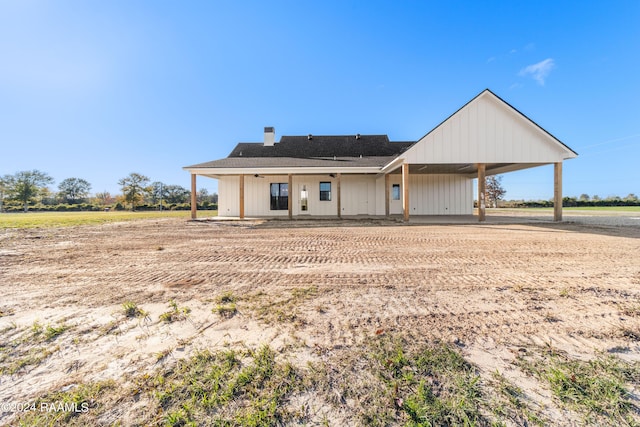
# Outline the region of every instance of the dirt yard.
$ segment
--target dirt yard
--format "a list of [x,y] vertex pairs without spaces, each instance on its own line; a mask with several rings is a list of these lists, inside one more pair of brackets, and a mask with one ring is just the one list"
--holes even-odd
[[[301,222],[190,222],[178,218],[66,228],[0,231],[0,404],[0,425],[26,415],[15,408],[16,402],[37,402],[86,384],[110,382],[112,401],[89,400],[89,411],[67,420],[87,420],[100,424],[171,423],[156,412],[168,407],[149,403],[154,397],[139,390],[139,377],[155,375],[204,350],[253,349],[265,344],[298,369],[324,365],[323,380],[290,398],[286,405],[306,408],[306,412],[289,418],[310,424],[351,425],[376,424],[363,412],[368,400],[348,387],[349,372],[364,382],[356,368],[364,347],[382,337],[401,339],[408,351],[440,342],[459,353],[479,375],[485,402],[499,400],[499,388],[492,383],[511,384],[521,404],[506,405],[503,414],[491,412],[496,405],[482,407],[480,420],[497,420],[507,425],[597,423],[610,419],[612,425],[639,421],[635,404],[618,419],[607,409],[594,418],[558,397],[540,370],[550,351],[569,362],[613,357],[634,368],[640,359],[640,229],[632,227],[598,227],[573,224],[406,225],[383,222],[322,222],[319,226]],[[410,415],[397,415],[409,403],[395,396],[396,414],[387,414],[387,424],[404,424]],[[638,397],[639,376],[626,377],[628,401]],[[126,314],[124,302],[133,310]],[[153,406],[155,414],[144,413]]]

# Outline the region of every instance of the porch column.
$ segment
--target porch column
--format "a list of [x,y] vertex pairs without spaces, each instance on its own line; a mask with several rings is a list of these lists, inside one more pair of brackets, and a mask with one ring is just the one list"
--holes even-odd
[[384,185],[385,197],[385,216],[389,218],[390,212],[390,203],[389,188],[390,176],[389,174],[385,174],[385,181]]
[[486,166],[483,162],[478,165],[478,216],[480,222],[484,222],[486,218],[486,213],[485,211],[486,207],[486,203],[485,199],[486,195],[486,179],[485,175],[486,171]]
[[288,215],[289,219],[292,219],[292,215],[293,197],[293,189],[292,174],[288,174]]
[[197,216],[197,200],[196,179],[196,174],[191,174],[191,218],[196,220]]
[[405,163],[402,166],[402,172],[403,194],[403,207],[404,221],[409,221],[409,214],[410,216],[409,207],[409,164]]
[[239,179],[239,215],[240,219],[244,219],[244,174],[240,174]]
[[337,173],[336,178],[337,176],[337,214],[338,218],[341,218],[341,173]]
[[558,222],[562,221],[562,205],[563,201],[562,190],[562,162],[558,162],[554,164],[554,221]]

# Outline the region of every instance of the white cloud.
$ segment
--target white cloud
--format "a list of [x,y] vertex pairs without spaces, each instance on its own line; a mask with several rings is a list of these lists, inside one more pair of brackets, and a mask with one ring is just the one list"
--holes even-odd
[[551,71],[555,66],[555,61],[551,58],[549,58],[535,64],[530,65],[522,69],[519,73],[520,76],[527,76],[529,75],[541,85],[545,85],[545,80]]

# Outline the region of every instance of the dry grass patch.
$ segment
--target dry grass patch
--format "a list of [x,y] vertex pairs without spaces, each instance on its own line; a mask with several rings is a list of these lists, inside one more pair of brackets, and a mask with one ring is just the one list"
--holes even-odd
[[279,295],[267,294],[263,292],[259,292],[248,296],[247,300],[250,305],[251,310],[255,313],[257,319],[271,325],[288,324],[297,327],[304,326],[307,322],[300,308],[304,306],[306,302],[315,298],[319,295],[319,290],[317,286],[310,286],[302,288],[294,288],[285,293]]
[[362,347],[340,352],[338,356],[317,368],[318,376],[316,382],[327,400],[337,407],[347,406],[358,424],[376,426],[401,425],[415,426],[438,425],[464,425],[487,426],[496,423],[489,414],[481,385],[481,379],[475,367],[464,359],[456,349],[442,343],[418,345],[397,336],[393,337],[381,334]]
[[71,327],[63,322],[55,325],[50,324],[44,325],[36,320],[30,327],[20,329],[14,324],[0,331],[0,376],[5,374],[12,375],[18,373],[30,367],[33,367],[38,365],[47,358],[58,351],[60,347],[54,343],[58,337],[71,328]]
[[613,355],[600,355],[589,361],[573,359],[563,352],[550,348],[534,352],[529,352],[525,355],[519,355],[516,363],[525,372],[534,376],[550,389],[553,395],[563,407],[577,412],[582,415],[585,424],[618,426],[623,425],[635,426],[640,425],[640,408],[636,404],[637,398],[633,396],[631,390],[640,386],[640,363],[628,363]]

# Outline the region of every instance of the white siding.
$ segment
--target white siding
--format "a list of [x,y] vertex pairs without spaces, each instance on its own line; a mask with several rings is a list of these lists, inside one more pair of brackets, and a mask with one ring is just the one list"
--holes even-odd
[[[412,174],[410,178],[410,215],[421,215],[472,214],[473,204],[473,192],[472,179],[457,175],[422,175]],[[302,175],[293,177],[293,185],[288,194],[292,199],[294,216],[337,216],[337,179],[326,175]],[[385,215],[384,176],[377,178],[373,175],[341,175],[341,195],[342,215],[346,216],[361,215]],[[288,183],[288,177],[284,175],[257,177],[245,174],[245,217],[267,217],[288,216],[288,210],[270,210],[270,183]],[[224,176],[219,178],[219,215],[228,217],[239,216],[239,176]],[[402,214],[402,200],[393,200],[392,193],[393,184],[399,184],[402,195],[401,174],[390,175],[389,196],[390,214],[397,215]],[[320,182],[331,182],[331,201],[321,201],[319,188]],[[300,194],[304,187],[308,194],[308,211],[301,211]]]
[[376,215],[376,180],[375,175],[342,175],[341,182],[341,201],[342,215],[348,216],[351,215]]
[[[253,175],[245,175],[244,189],[245,205],[245,216],[250,217],[257,217],[268,216],[272,217],[279,216],[288,216],[288,210],[270,210],[270,183],[288,183],[288,175],[277,175],[264,176],[260,175],[256,177]],[[291,188],[288,192],[291,193]]]
[[[415,174],[409,176],[409,202],[411,215],[473,215],[473,180],[459,175],[419,175]],[[402,213],[401,201],[395,201],[401,203],[394,203],[390,213],[394,214]]]
[[385,179],[384,175],[383,175],[375,179],[375,215],[385,215],[385,193],[384,195],[385,190],[384,185],[385,187]]
[[[337,178],[333,178],[328,175],[301,175],[293,177],[293,215],[333,216],[337,216]],[[331,201],[320,200],[320,182],[331,182]],[[306,188],[308,195],[308,211],[301,211],[301,191]]]
[[[389,202],[390,208],[389,210],[391,215],[398,215],[403,213],[402,200],[403,189],[402,186],[402,174],[396,174],[390,175],[389,194]],[[396,184],[400,186],[400,198],[396,200],[393,199],[393,185]]]
[[224,217],[234,217],[239,215],[239,176],[223,176],[219,178],[218,185],[219,198],[218,201],[218,215]]
[[436,163],[551,163],[575,157],[573,153],[536,125],[489,92],[485,92],[468,104],[423,138],[402,156],[411,164]]
[[[292,215],[337,216],[337,179],[326,175],[301,175],[293,177],[292,188],[289,189],[289,197],[292,197]],[[271,183],[288,183],[288,175],[270,175],[264,176],[244,175],[245,217],[267,217],[288,216],[288,210],[271,210],[270,200],[270,189]],[[239,216],[239,176],[224,176],[219,179],[219,216]],[[331,201],[320,201],[320,182],[331,182]],[[301,211],[301,192],[304,186],[308,194],[308,211]]]

